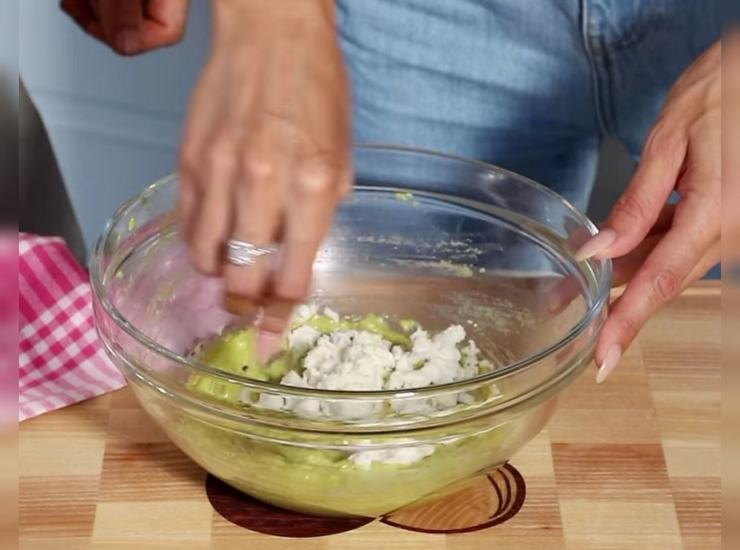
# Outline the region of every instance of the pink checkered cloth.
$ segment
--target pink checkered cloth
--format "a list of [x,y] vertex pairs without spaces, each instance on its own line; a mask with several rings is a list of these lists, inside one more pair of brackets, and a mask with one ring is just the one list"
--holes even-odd
[[94,326],[90,284],[87,272],[76,260],[61,238],[36,236],[22,233],[19,238],[19,421],[118,389],[125,385],[125,379],[105,355]]

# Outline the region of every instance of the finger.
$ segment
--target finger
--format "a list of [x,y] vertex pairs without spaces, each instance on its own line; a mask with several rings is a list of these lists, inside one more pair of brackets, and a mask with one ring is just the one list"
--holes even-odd
[[665,233],[657,233],[649,236],[630,253],[613,261],[613,287],[619,287],[625,285],[630,280],[643,264],[660,241],[665,237]]
[[284,339],[284,334],[292,317],[294,309],[298,303],[294,300],[284,299],[274,296],[269,296],[263,305],[263,315],[259,327],[259,333],[257,338],[256,347],[257,356],[260,361],[266,362],[278,352]]
[[100,0],[99,9],[105,37],[107,41],[116,52],[122,55],[133,55],[142,52],[142,39],[143,11],[142,0]]
[[[658,243],[664,237],[666,233],[656,233],[652,233],[630,253],[613,261],[613,272],[612,287],[620,287],[627,283],[633,276]],[[558,280],[547,292],[548,312],[552,314],[562,313],[583,291],[579,276],[569,275]],[[656,228],[664,226],[660,223]]]
[[[284,204],[290,177],[290,154],[283,154],[282,163],[277,152],[281,150],[277,142],[270,146],[254,146],[250,149],[243,167],[243,179],[237,184],[236,193],[237,215],[232,238],[260,246],[276,242],[282,231]],[[293,301],[275,294],[271,285],[275,258],[269,255],[256,258],[253,264],[248,266],[235,266],[227,263],[224,267],[225,284],[227,292],[243,296],[263,306],[263,316],[259,324],[259,332],[257,336],[257,359],[266,361],[279,350],[285,329],[293,312]],[[284,147],[290,138],[286,136],[281,143]]]
[[297,301],[302,300],[309,292],[314,259],[320,245],[330,226],[337,200],[336,188],[338,183],[339,172],[323,156],[301,162],[296,168],[296,194],[286,208],[285,235],[281,260],[275,283],[275,293],[282,298]]
[[648,234],[658,219],[681,173],[687,153],[687,139],[685,133],[673,124],[659,122],[652,130],[644,147],[642,160],[632,181],[613,208],[601,232],[588,243],[583,246],[581,256],[588,253],[588,257],[613,258],[624,255],[635,248]]
[[558,314],[563,312],[583,291],[579,276],[571,274],[558,279],[547,292],[547,302],[548,312],[552,314]]
[[329,146],[323,151],[303,152],[295,170],[294,195],[286,208],[285,219],[285,238],[283,244],[283,252],[276,277],[274,289],[277,295],[287,300],[300,301],[308,294],[311,283],[313,262],[319,247],[329,229],[337,203],[351,190],[352,174],[351,155],[347,139],[348,125],[341,121],[336,124],[317,123],[311,126],[320,136],[319,143],[334,143],[335,147]]
[[[717,265],[721,257],[721,244],[719,241],[714,243],[702,259],[692,270],[684,282],[684,288],[704,277],[711,269]],[[621,354],[614,354],[613,358],[615,361],[608,372],[604,372],[596,379],[600,382],[603,382],[613,370],[619,361]],[[613,301],[610,307],[612,311],[622,306],[620,304],[624,296],[621,296]],[[611,360],[605,357],[601,364],[607,363],[611,364]]]
[[337,198],[336,191],[336,172],[325,168],[323,162],[305,162],[296,167],[297,195],[289,202],[286,212],[283,246],[277,273],[265,305],[265,317],[260,326],[260,334],[258,338],[259,355],[263,360],[277,352],[284,332],[289,324],[294,305],[304,299],[309,293],[314,259],[319,246],[331,222],[332,215]]
[[[616,238],[615,232],[609,230],[607,222],[599,224],[599,233],[592,237],[585,238],[577,232],[573,233],[565,243],[571,247],[577,242],[583,243],[574,254],[574,259],[579,262],[584,261],[602,252],[614,242]],[[665,204],[661,210],[655,222],[648,231],[646,236],[665,233],[670,229],[675,212],[676,204]]]
[[231,313],[239,316],[239,320],[245,324],[252,325],[261,317],[263,306],[249,298],[225,291],[224,296],[224,305],[226,310]]
[[[648,236],[640,245],[627,255],[613,261],[613,272],[612,287],[620,287],[628,282],[664,235],[659,233]],[[580,277],[576,275],[567,275],[557,280],[547,291],[547,302],[548,312],[556,315],[561,313],[584,292]]]
[[75,21],[79,27],[92,36],[103,41],[102,27],[96,15],[87,0],[61,0],[60,5],[61,9]]
[[[671,227],[675,211],[675,204],[667,204],[660,213],[655,223],[648,232],[648,237],[630,253],[613,261],[613,276],[612,287],[620,287],[627,282],[658,242]],[[548,312],[556,314],[560,313],[583,291],[576,276],[565,276],[554,284],[548,292]],[[591,250],[600,246],[597,239],[590,239],[578,250],[574,254],[575,261],[583,261],[593,254]],[[578,235],[578,231],[574,231],[566,242],[570,247],[575,242],[583,242],[583,237]]]
[[[289,184],[293,173],[297,142],[294,114],[300,93],[296,78],[296,60],[287,49],[277,48],[266,53],[272,61],[263,66],[257,77],[266,84],[264,88],[255,92],[253,101],[243,103],[251,107],[249,115],[249,136],[243,146],[240,179],[236,189],[236,202],[239,210],[232,237],[257,246],[271,245],[275,240],[283,222]],[[264,256],[256,259],[253,265],[241,267],[225,265],[225,284],[228,291],[261,301],[270,285],[275,257]],[[244,99],[252,99],[252,93],[247,93]]]
[[189,242],[193,264],[201,271],[212,276],[220,272],[223,246],[231,227],[233,218],[233,203],[232,188],[238,172],[235,148],[228,138],[213,139],[203,154],[203,168],[197,175],[197,186],[201,201],[196,205],[192,220],[192,230]]
[[597,381],[603,381],[617,364],[623,352],[631,343],[648,318],[663,304],[677,295],[684,287],[690,275],[720,235],[705,218],[705,204],[701,201],[687,200],[678,205],[674,226],[654,248],[632,279],[618,303],[613,307],[602,330],[596,352],[596,360],[600,367]]
[[198,194],[193,175],[185,173],[181,170],[179,174],[179,191],[177,207],[177,218],[183,238],[184,242],[191,242],[193,234],[195,209],[198,202]]
[[650,229],[647,235],[648,236],[667,233],[670,229],[672,227],[677,204],[666,204],[661,211],[654,225]]
[[[234,192],[236,209],[235,222],[231,238],[258,246],[270,245],[274,243],[282,217],[282,205],[289,180],[290,161],[286,154],[281,156],[279,147],[275,141],[263,141],[264,145],[248,145]],[[254,264],[247,266],[235,266],[227,263],[224,267],[225,286],[227,291],[250,298],[259,302],[265,294],[274,258],[271,254],[254,259]]]
[[207,156],[210,146],[214,145],[214,140],[209,138],[217,134],[213,128],[220,120],[218,109],[219,103],[211,100],[211,88],[209,77],[213,71],[207,66],[192,94],[178,159],[179,192],[178,205],[178,216],[184,239],[191,247],[195,232],[197,206],[202,204],[204,199],[202,191],[207,185],[210,175],[204,169],[207,163]]
[[633,276],[658,243],[664,238],[666,233],[671,229],[675,212],[676,204],[669,204],[664,207],[655,223],[644,240],[639,244],[629,253],[613,260],[613,287],[618,287],[627,283]]
[[146,51],[175,44],[183,39],[186,28],[190,0],[149,0],[145,5],[145,18],[142,33],[142,49]]
[[703,278],[713,268],[718,265],[721,259],[721,241],[716,241],[701,261],[692,270],[687,278],[686,285],[691,284]]

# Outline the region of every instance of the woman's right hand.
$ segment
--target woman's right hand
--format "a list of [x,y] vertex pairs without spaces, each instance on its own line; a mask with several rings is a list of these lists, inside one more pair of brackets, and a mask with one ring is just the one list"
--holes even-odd
[[[258,342],[259,353],[265,357],[275,351],[294,304],[308,295],[315,254],[331,223],[335,206],[351,187],[350,102],[346,72],[336,33],[334,0],[213,0],[214,34],[212,53],[193,95],[181,149],[179,216],[195,267],[208,275],[223,275],[227,294],[264,307],[264,316]],[[278,256],[263,256],[250,266],[234,266],[224,260],[224,246],[231,238],[258,246],[278,244]]]

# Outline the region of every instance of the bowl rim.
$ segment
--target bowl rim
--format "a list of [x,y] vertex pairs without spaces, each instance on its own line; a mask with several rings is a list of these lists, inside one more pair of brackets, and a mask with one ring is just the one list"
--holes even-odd
[[[576,339],[598,318],[609,299],[612,280],[612,263],[610,259],[586,260],[590,263],[598,263],[600,268],[596,286],[596,296],[588,310],[564,337],[538,352],[479,376],[446,384],[400,390],[350,391],[295,387],[252,379],[237,373],[226,372],[165,348],[140,331],[125,318],[109,299],[103,285],[103,250],[113,229],[121,219],[125,218],[128,210],[177,178],[177,173],[172,173],[157,180],[146,187],[137,195],[122,203],[109,218],[95,244],[90,264],[90,276],[94,297],[117,326],[144,347],[172,361],[195,371],[255,390],[309,397],[344,399],[370,399],[415,397],[463,390],[469,387],[496,381],[525,370],[569,345]],[[428,149],[377,143],[353,145],[353,152],[371,151],[428,157],[458,162],[476,167],[487,172],[510,177],[543,193],[558,201],[594,236],[598,231],[596,225],[562,196],[542,184],[511,171],[486,162]],[[354,189],[364,189],[360,184]],[[443,198],[445,193],[435,193]]]

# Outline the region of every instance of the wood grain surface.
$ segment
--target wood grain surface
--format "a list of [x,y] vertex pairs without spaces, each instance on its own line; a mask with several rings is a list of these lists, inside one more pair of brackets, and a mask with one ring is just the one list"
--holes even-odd
[[[604,385],[596,386],[590,370],[567,390],[551,423],[502,470],[480,477],[462,492],[425,508],[408,510],[383,520],[334,524],[272,510],[255,501],[249,501],[210,480],[206,492],[206,473],[190,461],[152,424],[127,389],[24,422],[20,428],[20,548],[199,548],[275,550],[379,550],[564,549],[664,549],[709,550],[720,547],[720,286],[704,282],[687,291],[650,321],[613,376]],[[294,537],[279,526],[301,527]],[[473,524],[484,527],[470,530],[454,528]],[[504,521],[485,522],[497,513]]]

